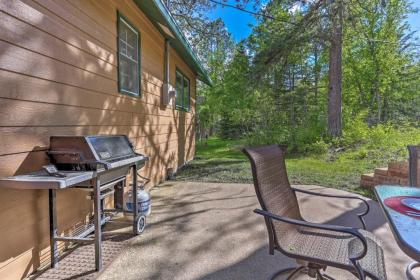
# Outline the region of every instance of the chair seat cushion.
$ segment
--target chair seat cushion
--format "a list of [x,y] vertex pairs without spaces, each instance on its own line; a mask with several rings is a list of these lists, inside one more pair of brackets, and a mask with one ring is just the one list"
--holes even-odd
[[[355,268],[350,261],[350,256],[356,256],[361,253],[363,246],[360,240],[352,235],[343,233],[315,229],[304,227],[296,227],[295,230],[289,231],[282,236],[278,236],[279,243],[285,254],[291,257],[329,266],[333,266],[356,272]],[[358,262],[366,274],[373,279],[385,280],[386,276],[383,252],[380,241],[370,232],[363,230],[358,231],[367,239],[367,254]]]

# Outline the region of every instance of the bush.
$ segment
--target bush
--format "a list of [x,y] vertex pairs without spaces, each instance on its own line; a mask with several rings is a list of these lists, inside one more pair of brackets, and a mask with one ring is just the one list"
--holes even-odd
[[221,119],[218,124],[217,133],[222,139],[239,139],[242,134],[241,126],[236,123],[232,121],[229,115],[224,115]]
[[367,150],[364,148],[360,148],[360,149],[353,152],[349,152],[347,157],[350,159],[361,160],[368,158],[369,154],[368,150]]
[[407,157],[407,144],[420,144],[420,129],[409,123],[401,123],[397,126],[391,123],[379,124],[370,127],[366,122],[366,112],[362,112],[351,120],[346,121],[342,137],[338,138],[330,138],[326,135],[326,124],[320,120],[315,118],[308,118],[304,124],[292,128],[278,123],[266,124],[268,127],[257,129],[243,136],[245,145],[255,146],[273,144],[287,144],[290,153],[320,155],[325,154],[330,151],[329,156],[333,158],[338,158],[342,157],[357,160],[365,160],[382,164],[391,160],[399,160]]
[[355,147],[344,156],[350,159],[365,160],[370,161],[377,165],[384,165],[388,162],[394,160],[402,160],[407,159],[408,155],[406,146],[410,144],[416,144],[420,143],[420,129],[412,126],[405,126],[395,127],[388,123],[389,124],[378,124],[367,129],[366,137],[363,145],[358,145],[356,149]]
[[328,152],[329,146],[328,144],[324,142],[324,140],[320,139],[322,140],[319,140],[314,143],[305,145],[304,153],[320,154],[324,154]]
[[370,129],[368,125],[365,120],[367,115],[367,111],[363,111],[350,121],[347,121],[343,131],[343,136],[340,142],[340,145],[347,146],[356,146],[357,144],[361,144],[366,143],[369,137],[369,133]]
[[287,144],[289,137],[290,139],[289,131],[283,128],[276,128],[278,129],[272,128],[274,129],[259,130],[248,134],[245,139],[245,143],[250,146],[255,146],[275,144]]
[[325,135],[326,131],[326,125],[325,120],[317,115],[309,115],[306,120],[302,125],[295,127],[292,132],[292,136],[289,140],[294,151],[301,153],[314,153],[318,152],[323,153],[328,150],[328,146],[324,140]]

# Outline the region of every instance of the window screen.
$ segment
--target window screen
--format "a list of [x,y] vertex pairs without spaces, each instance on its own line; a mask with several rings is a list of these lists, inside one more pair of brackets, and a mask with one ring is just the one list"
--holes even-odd
[[119,91],[121,92],[139,96],[140,92],[140,76],[139,47],[139,32],[126,20],[121,16],[119,14],[118,21],[118,59]]
[[177,108],[187,110],[187,112],[190,108],[190,81],[183,73],[178,70],[176,72],[176,91],[177,89],[176,106]]
[[176,100],[176,107],[178,108],[182,108],[182,104],[183,98],[182,100],[183,92],[183,77],[181,73],[177,71],[176,74],[176,89],[177,93]]

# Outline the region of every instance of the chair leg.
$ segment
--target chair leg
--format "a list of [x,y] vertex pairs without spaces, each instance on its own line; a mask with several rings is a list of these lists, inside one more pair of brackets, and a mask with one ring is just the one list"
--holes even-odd
[[[315,269],[312,267],[302,266],[298,266],[300,267],[296,267],[283,269],[274,273],[274,274],[270,276],[269,280],[274,280],[279,276],[286,273],[290,273],[286,279],[287,280],[291,280],[300,272],[304,272],[302,273],[308,274],[308,276],[312,278],[316,278],[318,280],[336,280],[336,279],[326,274],[323,274],[320,269]],[[313,274],[309,272],[312,270]]]
[[334,278],[326,274],[320,273],[322,272],[318,270],[318,274],[316,275],[319,275],[321,280],[335,280]]
[[319,270],[317,270],[316,277],[317,280],[325,280],[325,279]]
[[290,280],[294,278],[294,276],[296,276],[298,272],[299,272],[303,269],[307,269],[306,268],[305,266],[301,266],[297,268],[287,277],[287,279],[285,280]]
[[408,280],[417,280],[414,277],[413,273],[412,275],[412,270],[416,268],[416,267],[420,267],[420,263],[414,262],[412,263],[410,263],[407,267],[406,272],[406,276]]
[[284,269],[278,271],[271,275],[268,279],[270,280],[274,280],[279,276],[283,274],[290,273],[290,274],[287,279],[288,280],[293,279],[290,277],[293,277],[298,272],[304,268],[306,267],[304,266],[300,266],[298,267],[291,267]]

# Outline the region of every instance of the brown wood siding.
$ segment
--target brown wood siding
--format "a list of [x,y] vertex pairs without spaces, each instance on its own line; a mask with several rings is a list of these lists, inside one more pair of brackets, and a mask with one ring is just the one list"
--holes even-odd
[[[182,70],[191,80],[191,112],[184,112],[165,107],[161,103],[161,90],[164,72],[164,38],[155,27],[131,0],[32,0],[0,0],[0,136],[0,176],[9,176],[39,169],[47,160],[45,153],[51,135],[127,134],[134,143],[137,151],[150,156],[150,161],[141,174],[153,178],[149,188],[165,179],[167,167],[177,168],[192,158],[195,152],[195,103],[196,75],[174,51],[170,50],[170,83],[175,84],[175,66]],[[47,191],[24,191],[0,189],[0,279],[20,279],[41,265],[49,262],[48,210],[47,206],[48,196]],[[141,32],[141,98],[131,97],[118,92],[117,69],[117,9]],[[85,199],[85,193],[75,190],[65,190],[58,193],[59,231],[69,230],[74,223],[84,221],[91,211],[91,202]]]

